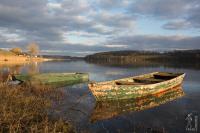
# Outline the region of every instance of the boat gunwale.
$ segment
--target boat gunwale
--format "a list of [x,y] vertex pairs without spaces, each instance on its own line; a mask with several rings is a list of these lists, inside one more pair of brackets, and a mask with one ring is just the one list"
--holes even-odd
[[[112,84],[108,84],[111,83],[122,80],[127,79],[139,77],[144,77],[146,75],[150,75],[155,74],[160,72],[153,72],[151,73],[144,74],[136,76],[135,76],[124,78],[114,80],[106,81],[101,82],[89,83],[89,85],[92,84],[94,84],[98,86],[111,85],[112,85]],[[182,76],[184,77],[185,75],[185,73],[174,73],[176,74],[180,74],[175,77],[170,79],[169,79],[156,83],[148,84],[134,85],[121,85],[113,84],[114,85],[112,86],[117,86],[121,87],[122,86],[124,87],[129,86],[141,87],[142,86],[149,87],[149,86],[162,84],[166,82],[170,82],[168,81],[173,80]],[[163,72],[166,73],[170,73],[168,72]],[[103,84],[104,83],[106,84]]]

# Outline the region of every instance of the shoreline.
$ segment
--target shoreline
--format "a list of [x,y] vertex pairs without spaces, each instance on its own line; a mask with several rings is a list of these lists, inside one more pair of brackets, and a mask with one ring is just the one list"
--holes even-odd
[[56,61],[64,61],[79,60],[77,59],[64,59],[60,58],[62,59],[56,58],[50,58],[36,57],[32,57],[32,58],[24,56],[4,56],[0,55],[0,66],[8,66],[19,65],[23,65],[35,62],[41,63],[40,62]]
[[16,65],[14,64],[19,65],[17,64],[21,65],[19,64],[24,64],[32,62],[40,62],[49,61],[49,59],[38,57],[32,57],[32,58],[24,56],[4,56],[0,55],[0,65]]

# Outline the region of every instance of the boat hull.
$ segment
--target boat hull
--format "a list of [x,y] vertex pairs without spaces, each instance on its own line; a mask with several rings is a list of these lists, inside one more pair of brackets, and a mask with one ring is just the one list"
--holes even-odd
[[89,79],[89,75],[86,73],[43,73],[39,74],[35,74],[33,75],[23,74],[15,75],[15,78],[18,80],[25,82],[29,81],[30,82],[34,84],[38,84],[49,85],[53,87],[61,87],[69,85],[72,85],[78,83],[87,82]]
[[181,74],[183,75],[178,76],[175,78],[158,83],[145,85],[117,85],[111,82],[112,83],[107,82],[103,83],[92,83],[88,84],[89,88],[95,97],[97,101],[112,100],[116,100],[136,98],[145,96],[149,94],[154,94],[168,90],[168,89],[176,87],[181,85],[184,78],[185,74]]

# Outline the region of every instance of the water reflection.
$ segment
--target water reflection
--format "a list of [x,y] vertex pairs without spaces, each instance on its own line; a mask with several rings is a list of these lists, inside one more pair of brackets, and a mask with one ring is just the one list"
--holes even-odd
[[121,59],[122,60],[99,60],[95,59],[97,60],[87,60],[86,59],[87,63],[95,64],[101,66],[106,66],[123,67],[130,68],[130,67],[134,68],[147,67],[159,67],[161,66],[171,68],[177,68],[182,69],[180,68],[195,69],[200,69],[200,63],[198,61],[194,61],[192,64],[190,61],[174,60],[166,60],[168,61],[162,60],[155,61],[141,60],[131,60],[133,61]]
[[10,75],[14,75],[22,73],[23,69],[26,68],[26,73],[31,74],[35,74],[40,72],[39,70],[39,66],[37,62],[28,62],[30,63],[22,64],[17,64],[5,65],[7,64],[3,65],[0,65],[0,81],[4,81],[3,82],[7,81],[7,80],[9,76]]
[[[92,94],[89,90],[86,84],[75,85],[70,87],[68,86],[63,88],[64,95],[62,104],[55,105],[55,109],[51,112],[56,117],[60,117],[64,119],[68,120],[73,123],[78,132],[109,132],[118,132],[119,129],[122,132],[133,132],[136,130],[132,128],[140,126],[141,124],[144,125],[140,128],[144,129],[143,126],[147,127],[161,127],[165,128],[169,132],[185,132],[185,116],[193,111],[197,111],[200,112],[199,99],[200,101],[200,71],[194,63],[190,63],[191,67],[187,67],[189,66],[179,63],[181,67],[176,67],[165,65],[161,63],[155,66],[147,65],[140,65],[137,67],[132,66],[130,67],[124,67],[127,65],[117,66],[113,66],[101,64],[101,65],[96,64],[88,63],[84,61],[70,61],[54,62],[45,62],[37,64],[36,72],[48,73],[46,72],[88,72],[90,76],[90,80],[100,81],[104,81],[117,79],[156,71],[179,72],[186,72],[186,77],[183,83],[184,91],[186,96],[171,102],[166,102],[165,104],[158,106],[155,101],[152,100],[152,102],[143,100],[138,100],[137,104],[137,108],[142,107],[147,110],[139,111],[132,109],[136,106],[136,100],[132,101],[133,107],[128,109],[121,104],[122,108],[120,114],[119,108],[114,115],[106,115],[106,111],[102,116],[111,116],[109,119],[105,117],[106,120],[97,120],[96,116],[96,123],[94,119],[92,124],[91,122],[92,118],[91,114],[95,112],[95,99]],[[0,67],[0,72],[7,71],[13,69],[17,71],[17,68],[20,73],[28,73],[31,64],[23,64],[16,66],[16,65]],[[108,104],[111,110],[115,104],[113,105]],[[146,108],[149,106],[149,109]]]
[[181,97],[185,95],[181,86],[177,86],[179,87],[174,88],[158,94],[145,96],[145,97],[134,99],[125,100],[115,101],[107,101],[97,102],[94,110],[90,118],[91,122],[97,122],[95,121],[103,120],[115,117],[125,113],[135,111],[139,111],[155,107],[166,103]]
[[18,74],[21,72],[22,66],[18,65],[12,65],[14,66],[6,67],[0,67],[0,81],[3,81],[4,82],[8,80],[9,76],[9,75],[13,75]]

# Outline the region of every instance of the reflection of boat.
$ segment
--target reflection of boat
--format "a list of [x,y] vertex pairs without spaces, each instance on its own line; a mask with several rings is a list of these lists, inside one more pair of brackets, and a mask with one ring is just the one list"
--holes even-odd
[[35,74],[31,75],[27,74],[23,74],[15,75],[16,79],[23,81],[23,82],[28,81],[32,82],[33,83],[41,83],[47,85],[52,85],[57,87],[66,86],[64,85],[69,85],[77,83],[85,82],[89,80],[88,79],[89,77],[87,73],[42,73],[40,74]]
[[185,75],[184,73],[176,73],[158,72],[154,72],[148,74],[132,77],[115,80],[103,82],[93,83],[89,83],[88,85],[90,90],[91,90],[97,101],[109,100],[126,99],[134,98],[138,97],[142,97],[149,94],[152,94],[164,91],[170,88],[172,88],[181,84]]
[[91,122],[95,122],[99,120],[102,120],[111,118],[119,115],[122,114],[133,111],[139,111],[155,107],[168,102],[174,100],[183,96],[184,94],[183,90],[182,90],[181,86],[179,86],[168,90],[161,93],[153,94],[155,95],[150,95],[143,97],[134,99],[113,101],[98,101],[96,104],[96,106],[91,116]]

